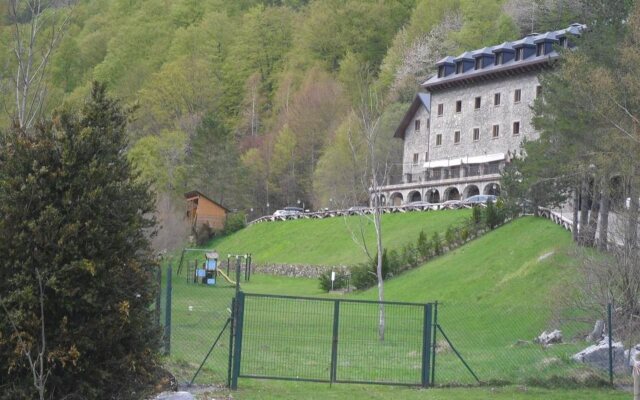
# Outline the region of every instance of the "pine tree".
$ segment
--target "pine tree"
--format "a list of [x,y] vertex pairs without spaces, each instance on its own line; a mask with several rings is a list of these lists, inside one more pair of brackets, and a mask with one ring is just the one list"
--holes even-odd
[[[46,387],[47,397],[95,399],[113,398],[138,400],[157,368],[158,329],[154,326],[151,307],[157,288],[153,283],[154,259],[148,242],[155,222],[151,218],[155,203],[147,183],[141,183],[126,156],[126,114],[116,102],[108,98],[102,85],[94,84],[91,97],[78,115],[68,112],[56,114],[51,123],[41,125],[29,134],[15,128],[0,138],[0,217],[0,300],[3,306],[0,310],[0,399],[34,398],[33,380],[21,346],[31,353],[40,352],[40,325],[44,316],[46,370],[50,373]],[[42,278],[42,301],[44,312],[40,312],[40,296],[37,275]]]

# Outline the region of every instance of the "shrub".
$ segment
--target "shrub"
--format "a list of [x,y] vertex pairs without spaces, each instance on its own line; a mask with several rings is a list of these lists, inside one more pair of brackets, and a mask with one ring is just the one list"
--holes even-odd
[[402,254],[403,265],[401,266],[401,270],[405,270],[413,268],[418,265],[418,259],[419,254],[416,246],[412,243],[408,243],[403,247]]
[[388,258],[388,265],[389,273],[393,275],[398,274],[401,270],[401,257],[399,253],[394,249],[393,249],[388,252],[387,260]]
[[483,222],[483,215],[482,210],[480,206],[473,206],[472,211],[472,215],[471,219],[473,223],[477,225]]
[[463,243],[467,242],[470,236],[469,228],[466,226],[465,226],[460,229],[460,238]]
[[439,232],[434,232],[431,239],[431,247],[433,250],[434,255],[437,256],[441,254],[442,252],[442,245],[440,237],[438,233]]
[[245,227],[246,214],[243,212],[237,212],[228,215],[225,221],[223,233],[224,235],[228,235],[238,231]]
[[197,244],[200,245],[206,244],[214,235],[214,231],[213,230],[209,225],[205,223],[198,226],[195,230],[195,239]]
[[445,234],[445,242],[448,248],[451,249],[455,247],[457,241],[455,228],[452,227],[454,226],[449,226],[446,231]]
[[484,222],[489,229],[493,229],[500,224],[500,217],[496,208],[493,202],[489,201],[486,206],[484,213]]
[[352,285],[361,290],[371,287],[377,283],[377,278],[375,273],[376,272],[372,270],[370,262],[353,265],[350,269],[351,275]]
[[429,258],[431,249],[431,244],[428,240],[424,230],[421,230],[417,242],[417,249],[419,253],[422,260],[425,260]]

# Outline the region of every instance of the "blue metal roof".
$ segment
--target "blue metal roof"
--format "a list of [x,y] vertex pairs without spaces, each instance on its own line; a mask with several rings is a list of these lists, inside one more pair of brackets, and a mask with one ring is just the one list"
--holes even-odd
[[[425,89],[430,90],[433,88],[448,86],[448,83],[463,82],[480,77],[484,77],[504,71],[531,70],[536,68],[540,68],[559,56],[555,50],[550,50],[547,48],[545,54],[537,55],[534,51],[534,55],[526,55],[518,60],[510,59],[498,65],[490,64],[484,65],[479,69],[471,69],[463,71],[445,72],[445,76],[438,77],[438,75],[433,76],[422,84]],[[516,48],[525,47],[535,47],[536,43],[553,42],[557,42],[560,38],[569,35],[579,36],[586,29],[586,25],[575,23],[566,28],[561,30],[547,32],[540,34],[532,34],[518,40],[511,42],[505,42],[499,45],[466,52],[456,58],[448,56],[437,62],[435,66],[453,65],[456,60],[470,59],[482,55],[500,52],[514,52]]]

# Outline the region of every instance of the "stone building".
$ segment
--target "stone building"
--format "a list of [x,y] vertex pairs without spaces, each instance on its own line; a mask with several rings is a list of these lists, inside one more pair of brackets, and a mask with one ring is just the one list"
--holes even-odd
[[523,140],[533,140],[539,137],[531,124],[533,102],[542,92],[538,79],[539,72],[552,67],[559,54],[558,47],[572,47],[571,37],[579,35],[585,27],[580,24],[573,24],[565,29],[539,34],[533,34],[519,40],[464,53],[457,57],[446,57],[436,64],[437,73],[421,85],[426,92],[418,94],[401,122],[394,135],[404,141],[402,177],[390,177],[381,190],[381,200],[384,205],[400,205],[418,201],[439,202],[462,199],[479,194],[500,194],[500,172],[513,157],[520,153]]

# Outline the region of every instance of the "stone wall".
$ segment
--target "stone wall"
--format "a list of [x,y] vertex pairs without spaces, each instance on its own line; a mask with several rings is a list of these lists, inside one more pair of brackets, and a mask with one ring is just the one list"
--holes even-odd
[[256,273],[281,276],[294,277],[317,278],[326,271],[347,272],[349,267],[345,266],[326,266],[303,264],[278,264],[274,263],[258,264],[256,263],[252,265],[252,272]]

